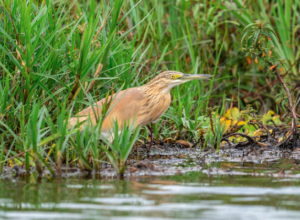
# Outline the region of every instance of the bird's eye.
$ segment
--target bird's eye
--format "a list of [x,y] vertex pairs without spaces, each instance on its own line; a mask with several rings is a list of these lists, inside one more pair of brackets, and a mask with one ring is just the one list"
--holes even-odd
[[174,75],[171,75],[171,78],[174,78]]

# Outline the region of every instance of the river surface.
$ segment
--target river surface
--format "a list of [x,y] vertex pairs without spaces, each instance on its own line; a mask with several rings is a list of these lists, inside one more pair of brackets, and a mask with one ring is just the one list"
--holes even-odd
[[[135,175],[125,177],[125,180],[120,180],[114,177],[101,178],[97,175],[87,176],[70,175],[61,179],[53,178],[46,174],[42,178],[38,178],[36,174],[13,176],[2,175],[0,179],[0,219],[71,219],[106,219],[121,220],[188,219],[253,220],[257,219],[270,220],[282,219],[280,220],[300,219],[300,176],[297,162],[278,158],[270,163],[264,161],[248,162],[221,161],[208,163],[210,164],[200,168],[198,163],[193,164],[191,159],[180,159],[184,162],[176,165],[164,165],[179,171],[170,175]],[[281,172],[284,167],[285,173]]]

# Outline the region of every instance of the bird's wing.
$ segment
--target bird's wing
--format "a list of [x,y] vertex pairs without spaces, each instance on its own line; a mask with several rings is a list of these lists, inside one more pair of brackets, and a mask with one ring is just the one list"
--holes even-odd
[[[131,123],[134,118],[137,117],[142,105],[143,100],[144,96],[142,91],[137,88],[132,88],[120,92],[114,95],[112,99],[112,103],[110,104],[110,108],[103,122],[101,130],[103,131],[107,131],[111,130],[113,124],[113,120],[117,121],[120,128],[123,128],[124,123],[127,122]],[[90,117],[93,125],[97,124],[97,119],[100,117],[102,108],[105,102],[104,98],[93,105],[85,109],[77,114],[77,117],[70,118],[69,123],[69,128],[75,125],[79,122],[86,120]],[[135,125],[139,125],[138,119],[136,118]]]

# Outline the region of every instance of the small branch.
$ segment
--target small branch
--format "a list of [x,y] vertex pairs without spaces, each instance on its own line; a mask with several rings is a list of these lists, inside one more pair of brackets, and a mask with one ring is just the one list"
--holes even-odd
[[[281,80],[277,79],[267,84],[266,86],[262,87],[255,92],[249,94],[249,95],[252,94],[255,96],[257,96],[258,95],[260,91],[267,89],[268,87],[273,85],[279,82]],[[282,75],[282,79],[285,78],[285,77],[297,63],[300,59],[300,55],[289,68],[286,72],[286,73]],[[270,62],[269,64],[271,65]]]
[[259,124],[263,129],[264,127],[264,129],[267,133],[268,138],[267,139],[268,143],[270,141],[271,137],[271,135],[268,129],[263,123],[258,120],[257,119],[256,115],[254,114],[252,114],[253,116],[256,120],[257,124]]
[[[244,35],[241,42],[243,45],[243,41],[245,38],[249,40],[249,37],[252,36],[251,41],[253,47],[255,51],[249,50],[249,46],[247,46],[249,52],[256,56],[256,63],[257,61],[257,57],[261,57],[264,61],[266,63],[270,66],[269,69],[272,70],[272,73],[275,74],[282,85],[288,97],[289,107],[292,114],[292,121],[290,129],[290,133],[286,141],[282,141],[284,142],[279,145],[284,144],[293,134],[293,147],[295,147],[297,143],[298,136],[297,131],[298,133],[297,124],[297,117],[295,113],[295,110],[291,94],[283,79],[278,70],[278,66],[273,63],[275,61],[270,61],[264,57],[265,48],[262,47],[267,46],[268,39],[274,43],[274,39],[270,36],[273,35],[277,36],[274,30],[270,26],[267,21],[257,21],[249,25],[244,29],[245,34]],[[298,57],[286,72],[284,76],[286,76],[288,73],[298,61],[300,57]],[[272,48],[268,49],[269,53],[269,57],[273,60],[277,57],[271,56],[272,52]],[[267,41],[260,41],[259,38],[262,37]],[[268,133],[268,141],[270,137],[269,131],[266,129]],[[254,41],[253,39],[254,36]],[[281,63],[282,65],[282,60]]]
[[212,110],[213,109],[209,108],[207,110],[208,117],[209,115],[210,122],[211,130],[214,136],[215,136],[214,126],[212,116]]
[[[289,106],[289,110],[291,111],[292,115],[292,120],[290,129],[290,133],[286,139],[275,146],[275,147],[279,147],[283,145],[289,141],[292,135],[293,135],[293,147],[296,146],[297,142],[297,131],[298,133],[297,126],[297,116],[295,112],[295,109],[291,95],[291,94],[287,86],[283,80],[283,78],[280,74],[277,68],[278,67],[275,67],[272,72],[275,74],[282,85],[287,95]],[[266,61],[270,66],[273,66],[272,62]],[[286,75],[285,73],[284,77]]]
[[276,148],[286,144],[290,139],[292,134],[293,133],[290,133],[287,138],[276,145],[273,147]]
[[[276,67],[272,69],[272,72],[275,74],[282,85],[287,95],[290,110],[292,114],[292,118],[293,118],[290,129],[290,134],[286,140],[279,144],[277,145],[279,146],[283,144],[293,135],[293,146],[296,146],[297,142],[297,117],[296,115],[294,106],[290,91],[289,90],[278,70],[276,65]],[[265,60],[269,65],[270,66],[275,66],[269,61]]]
[[231,134],[230,134],[224,137],[222,137],[221,141],[226,141],[229,137],[234,136],[241,136],[245,138],[248,138],[246,139],[250,142],[248,143],[255,144],[256,142],[253,138],[248,135],[241,133],[233,133]]
[[233,145],[231,141],[230,141],[226,138],[222,138],[222,140],[227,142],[230,146],[231,148]]
[[2,161],[0,161],[0,165],[2,163],[8,162],[6,161],[12,160],[19,157],[28,152],[32,150],[32,148],[31,148],[29,149],[28,149],[14,156],[8,158]]
[[198,142],[197,140],[191,148],[197,147],[195,146],[201,142],[203,146],[204,140],[204,136],[203,138],[204,133],[205,132],[201,131],[200,136],[198,140]]
[[[249,93],[252,94],[254,93],[254,96],[257,96],[258,95],[260,91],[264,90],[273,85],[279,82],[281,80],[277,79],[267,84],[266,86],[262,87],[256,91],[257,92]],[[282,79],[285,78],[285,77],[291,70],[296,64],[300,59],[300,55],[295,61],[286,72],[286,73],[282,75]]]
[[292,114],[293,119],[291,124],[290,133],[294,135],[293,140],[293,145],[296,146],[297,140],[297,117],[295,113],[295,110],[292,98],[289,90],[282,78],[277,69],[273,71],[275,73],[277,77],[280,81],[283,86],[288,98],[290,110]]
[[109,13],[106,18],[103,22],[96,34],[92,40],[92,42],[95,40],[102,29],[107,20],[111,13],[114,8],[114,6]]
[[[104,65],[100,63],[98,66],[98,67],[94,75],[94,79],[95,77],[96,79],[102,70],[103,66]],[[93,87],[96,81],[94,81],[96,80],[92,81],[88,87],[87,91],[85,92],[89,93],[89,92]]]
[[11,10],[10,10],[6,4],[5,0],[4,2],[3,0],[6,9],[9,13],[13,27],[16,37],[18,44],[21,44],[21,42],[16,29],[13,18]]
[[295,105],[295,111],[297,111],[298,106],[300,103],[300,97],[299,97]]

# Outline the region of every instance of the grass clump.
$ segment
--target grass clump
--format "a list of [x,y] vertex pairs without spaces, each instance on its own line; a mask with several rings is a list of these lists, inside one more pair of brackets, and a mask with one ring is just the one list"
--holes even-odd
[[104,140],[108,147],[108,148],[102,146],[102,150],[106,153],[110,163],[111,163],[117,172],[121,177],[124,177],[124,175],[126,167],[126,162],[133,147],[138,137],[140,131],[140,127],[134,128],[134,121],[129,125],[124,124],[123,130],[119,130],[119,126],[116,120],[114,123],[114,135],[113,133],[114,139],[113,143],[110,142],[105,139]]

